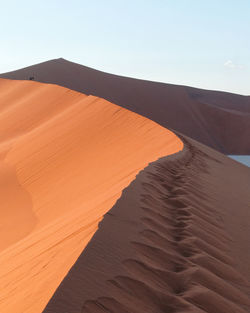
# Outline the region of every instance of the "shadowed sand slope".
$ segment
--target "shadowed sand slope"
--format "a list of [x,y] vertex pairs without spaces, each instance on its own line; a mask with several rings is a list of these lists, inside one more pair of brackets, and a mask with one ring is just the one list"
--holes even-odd
[[2,77],[13,79],[29,79],[32,75],[37,81],[57,84],[87,94],[98,96],[130,110],[136,112],[157,122],[166,128],[171,128],[214,148],[226,154],[250,154],[250,97],[237,95],[229,93],[203,90],[184,86],[180,86],[123,77],[102,72],[74,63],[61,59],[56,59],[8,73],[0,75]]
[[189,139],[184,138],[185,146],[184,150],[174,155],[163,158],[149,165],[123,192],[121,197],[100,223],[98,230],[56,292],[44,311],[46,313],[165,313],[169,312],[212,313],[246,313],[250,311],[250,250],[250,229],[249,225],[250,215],[250,169],[233,161],[226,157]]
[[148,163],[160,157],[180,151],[183,147],[183,142],[171,132],[143,117],[99,98],[82,94],[59,86],[27,81],[15,81],[0,79],[0,195],[1,199],[0,258],[0,312],[9,313],[38,313],[42,311],[57,287],[82,251],[96,230],[98,223],[119,197],[122,191]]

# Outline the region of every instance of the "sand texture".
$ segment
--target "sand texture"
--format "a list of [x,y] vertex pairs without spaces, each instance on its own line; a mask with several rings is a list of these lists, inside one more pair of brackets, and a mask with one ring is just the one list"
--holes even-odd
[[1,199],[0,256],[0,313],[38,313],[42,311],[58,286],[97,229],[98,223],[120,196],[122,191],[148,163],[156,160],[160,157],[180,151],[183,147],[182,141],[170,131],[145,118],[102,99],[93,96],[89,96],[58,86],[29,81],[20,81],[0,79],[0,195]]
[[15,79],[28,79],[33,76],[37,81],[57,84],[90,95],[98,96],[151,119],[165,127],[178,131],[211,147],[226,154],[240,155],[241,154],[250,154],[250,138],[249,134],[250,116],[250,97],[223,92],[203,90],[184,86],[180,86],[123,77],[102,72],[62,59],[53,60],[8,73],[0,75],[0,77]]
[[44,313],[163,313],[171,312],[196,313],[246,313],[250,311],[250,229],[249,225],[250,215],[250,169],[190,139],[183,138],[185,146],[183,151],[152,163],[136,177],[129,187],[124,190],[121,197],[110,211],[106,214],[94,236],[58,289],[44,311]]

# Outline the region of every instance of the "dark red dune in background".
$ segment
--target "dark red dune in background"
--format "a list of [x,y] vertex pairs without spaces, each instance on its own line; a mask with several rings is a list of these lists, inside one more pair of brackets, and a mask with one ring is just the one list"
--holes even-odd
[[94,236],[62,283],[45,309],[44,313],[164,313],[170,312],[208,313],[246,313],[250,311],[250,249],[250,233],[249,229],[250,213],[250,169],[186,137],[184,150],[171,156],[166,157],[152,163],[124,190],[122,195],[113,208],[106,214]]
[[63,59],[56,59],[11,72],[0,75],[1,78],[19,79],[21,80],[33,77],[36,81],[57,84],[90,95],[98,96],[123,107],[140,114],[166,127],[173,129],[217,150],[226,154],[250,154],[250,138],[249,134],[250,116],[250,97],[215,91],[211,91],[188,87],[141,80],[114,75],[95,70]]

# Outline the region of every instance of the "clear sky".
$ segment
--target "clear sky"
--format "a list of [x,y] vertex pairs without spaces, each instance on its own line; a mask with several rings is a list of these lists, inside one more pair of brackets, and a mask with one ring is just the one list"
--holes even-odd
[[152,80],[194,86],[209,89],[223,90],[237,93],[250,95],[250,0],[87,0],[0,0],[0,72],[5,72],[51,59],[60,57],[101,70],[117,74]]

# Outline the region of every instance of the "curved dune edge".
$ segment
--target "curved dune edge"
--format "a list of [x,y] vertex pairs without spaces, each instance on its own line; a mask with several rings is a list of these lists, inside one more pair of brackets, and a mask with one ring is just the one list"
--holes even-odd
[[5,207],[12,203],[10,215],[6,217],[5,210],[1,210],[1,219],[5,218],[9,227],[0,229],[0,282],[0,312],[9,313],[38,313],[42,311],[58,286],[97,229],[98,223],[120,196],[121,192],[147,164],[165,155],[179,152],[183,147],[182,141],[170,131],[143,117],[94,96],[88,96],[59,86],[27,81],[15,81],[0,79],[0,166],[3,182],[8,182],[6,186],[0,185],[1,202]]
[[[95,313],[164,313],[168,312],[217,313],[248,313],[250,308],[249,261],[250,261],[249,244],[250,230],[248,226],[250,214],[249,206],[250,196],[246,186],[250,186],[250,173],[249,169],[208,148],[188,139],[184,139],[186,144],[183,151],[152,163],[124,190],[121,197],[110,211],[106,214],[94,236],[53,296],[43,313],[66,313],[70,312]],[[232,214],[237,209],[237,214]]]

